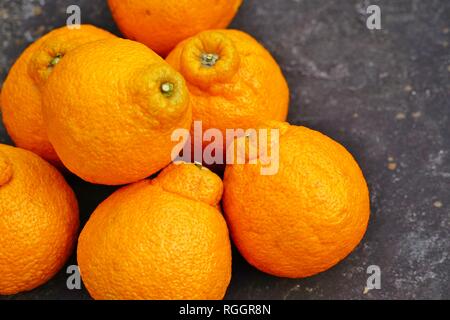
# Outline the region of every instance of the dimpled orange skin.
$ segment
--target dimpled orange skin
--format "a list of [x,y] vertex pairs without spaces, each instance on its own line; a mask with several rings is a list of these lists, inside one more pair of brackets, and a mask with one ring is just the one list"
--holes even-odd
[[0,144],[0,275],[0,295],[9,295],[31,290],[45,283],[59,271],[71,253],[75,243],[79,224],[78,207],[74,193],[57,170],[38,156],[26,150]]
[[146,180],[124,187],[103,202],[94,212],[80,235],[78,247],[78,262],[83,281],[91,296],[96,299],[155,299],[160,300],[183,299],[223,299],[231,277],[231,252],[228,231],[224,218],[217,207],[222,193],[222,183],[220,178],[205,168],[199,168],[191,164],[172,165],[167,168],[154,181]]
[[65,27],[56,29],[45,35],[32,44],[25,50],[12,67],[3,85],[1,96],[1,109],[4,124],[10,136],[17,146],[34,152],[53,164],[60,166],[61,164],[56,153],[48,140],[46,130],[43,122],[41,110],[41,86],[47,75],[53,70],[49,66],[56,53],[60,53],[63,57],[70,50],[82,44],[114,36],[106,31],[89,25],[81,25],[80,29],[69,29]]
[[[255,128],[262,122],[268,120],[286,121],[289,102],[289,91],[287,83],[278,65],[268,51],[249,35],[237,30],[209,30],[201,33],[180,43],[169,55],[166,59],[174,68],[182,73],[186,80],[191,96],[191,102],[193,109],[193,121],[202,120],[203,130],[214,128],[220,129],[225,137],[226,129],[242,128],[241,129]],[[215,54],[218,58],[213,66],[206,67],[200,57],[204,54]]]
[[202,31],[210,29],[226,28],[229,24],[237,12],[243,0],[215,0],[211,1],[197,0],[109,0],[108,2],[113,16],[121,31],[129,38],[144,43],[160,55],[165,56],[181,41]]
[[[64,165],[71,171],[88,182],[109,185],[116,185],[130,183],[143,179],[160,170],[171,162],[171,150],[176,144],[170,140],[173,130],[180,128],[189,128],[191,123],[191,111],[187,89],[183,78],[159,56],[142,44],[129,40],[115,38],[87,44],[68,53],[54,70],[47,81],[43,91],[43,113],[49,138]],[[163,93],[164,84],[168,92]]]
[[299,278],[310,276],[329,269],[348,255],[360,242],[366,230],[370,213],[368,188],[360,168],[348,151],[338,143],[318,132],[302,127],[280,124],[280,153],[279,172],[274,175],[260,175],[261,164],[229,165],[225,170],[223,206],[226,217],[234,242],[247,261],[261,271],[280,277]]

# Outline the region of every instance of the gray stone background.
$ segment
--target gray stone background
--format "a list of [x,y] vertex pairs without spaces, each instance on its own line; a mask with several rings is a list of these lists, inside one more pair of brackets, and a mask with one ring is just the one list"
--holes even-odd
[[[235,251],[233,257],[233,277],[226,299],[450,299],[450,78],[450,0],[369,0],[246,0],[232,26],[248,32],[261,41],[278,60],[290,84],[291,94],[290,122],[320,130],[345,145],[354,155],[360,164],[370,185],[372,214],[367,234],[357,249],[345,260],[331,270],[311,278],[295,280],[278,278],[266,275],[250,267]],[[82,8],[82,23],[91,23],[119,34],[104,0],[0,0],[0,81],[4,80],[11,65],[27,45],[50,30],[65,23],[67,5],[77,4]],[[3,298],[10,299],[89,299],[86,290],[66,290],[66,275],[64,270],[47,284],[31,292]],[[114,188],[89,185],[72,176],[68,178],[80,201],[82,220],[86,220],[97,204],[112,192]],[[370,4],[380,5],[382,12],[382,31],[369,31],[365,25],[365,8]],[[382,289],[365,291],[367,275],[366,270],[369,265],[379,265],[382,273]],[[0,143],[11,142],[0,122]],[[76,262],[74,256],[68,264]]]

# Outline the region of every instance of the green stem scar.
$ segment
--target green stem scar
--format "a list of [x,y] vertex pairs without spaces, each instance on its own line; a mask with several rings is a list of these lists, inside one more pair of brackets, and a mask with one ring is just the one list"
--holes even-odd
[[58,64],[62,58],[62,54],[58,53],[50,62],[48,66],[50,68],[52,68]]
[[208,67],[213,67],[217,62],[220,58],[218,54],[210,53],[203,53],[201,56],[201,62],[203,66]]
[[164,95],[168,97],[172,96],[174,89],[174,84],[169,82],[164,82],[166,83],[162,83],[160,89],[163,95]]

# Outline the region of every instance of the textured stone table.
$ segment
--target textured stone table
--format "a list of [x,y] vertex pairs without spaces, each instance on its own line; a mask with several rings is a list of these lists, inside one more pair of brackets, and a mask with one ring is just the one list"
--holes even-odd
[[[370,185],[372,216],[366,236],[360,246],[344,261],[325,273],[306,279],[295,280],[275,278],[259,272],[250,266],[235,251],[233,263],[233,277],[226,299],[409,299],[418,298],[433,299],[450,298],[450,31],[450,2],[446,0],[359,1],[355,0],[246,0],[232,26],[250,32],[269,49],[278,60],[290,84],[292,101],[289,116],[289,122],[320,130],[345,145],[358,160]],[[67,5],[77,4],[82,8],[82,23],[91,23],[118,33],[106,5],[106,1],[70,0],[2,1],[0,5],[0,82],[4,79],[13,61],[30,42],[53,28],[65,23]],[[70,291],[65,288],[66,275],[64,270],[49,283],[31,292],[5,298],[16,299],[88,299],[88,294],[83,290]],[[115,189],[89,185],[72,176],[67,177],[80,199],[82,220],[86,219],[99,202]],[[380,5],[382,12],[382,31],[371,31],[366,28],[365,8],[370,4]],[[378,265],[381,269],[382,289],[365,292],[368,265]],[[4,128],[0,125],[0,143],[10,143]],[[76,262],[74,256],[68,264]]]

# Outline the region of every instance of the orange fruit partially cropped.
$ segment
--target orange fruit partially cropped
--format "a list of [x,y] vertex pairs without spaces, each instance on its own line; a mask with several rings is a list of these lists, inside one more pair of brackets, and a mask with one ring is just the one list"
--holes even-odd
[[64,264],[71,253],[75,243],[79,221],[77,201],[73,192],[62,176],[56,169],[36,155],[26,150],[0,144],[0,291],[0,295],[9,295],[31,290],[45,283],[57,273]]
[[224,179],[224,189],[223,206],[228,224],[235,244],[249,263],[264,272],[281,277],[298,278],[310,276],[328,269],[346,257],[360,242],[367,228],[370,210],[368,188],[360,168],[350,153],[341,145],[322,134],[304,127],[292,126],[284,123],[272,126],[280,132],[279,145],[279,168],[270,175],[261,175],[261,168],[269,164],[262,165],[259,157],[256,164],[235,164],[227,166]]
[[141,42],[145,44],[161,55],[165,55],[176,46],[179,42],[200,32],[209,29],[226,28],[229,24],[237,12],[243,0],[216,0],[212,1],[190,0],[108,0],[109,5],[113,16],[121,31],[129,38]]
[[63,163],[69,170],[88,182],[111,185],[131,183],[147,177],[163,168],[171,162],[171,151],[175,143],[170,140],[173,130],[180,128],[189,128],[191,124],[191,111],[188,92],[183,77],[155,53],[144,45],[134,41],[115,38],[90,43],[69,52],[50,75],[43,89],[43,114],[47,129],[49,139]]
[[42,85],[58,62],[62,60],[67,52],[83,44],[102,39],[115,37],[108,32],[89,25],[81,25],[80,29],[71,29],[64,27],[52,31],[36,41],[25,50],[12,67],[3,85],[1,96],[1,111],[4,124],[9,134],[16,145],[34,152],[54,164],[60,165],[58,157],[48,139],[41,112],[41,93]]
[[262,122],[268,120],[275,120],[284,121],[287,116],[289,100],[289,91],[288,86],[279,66],[268,51],[248,34],[235,30],[209,30],[201,33],[180,43],[169,55],[166,60],[185,77],[191,97],[194,121],[202,121],[203,131],[213,128],[220,129],[225,138],[226,129],[242,129],[255,128]]
[[78,247],[78,262],[83,281],[91,296],[96,299],[155,299],[160,300],[183,299],[223,299],[231,277],[231,250],[227,226],[218,208],[223,186],[220,178],[207,169],[190,164],[171,165],[167,167],[155,180],[146,180],[121,188],[107,199],[95,210],[80,235]]

